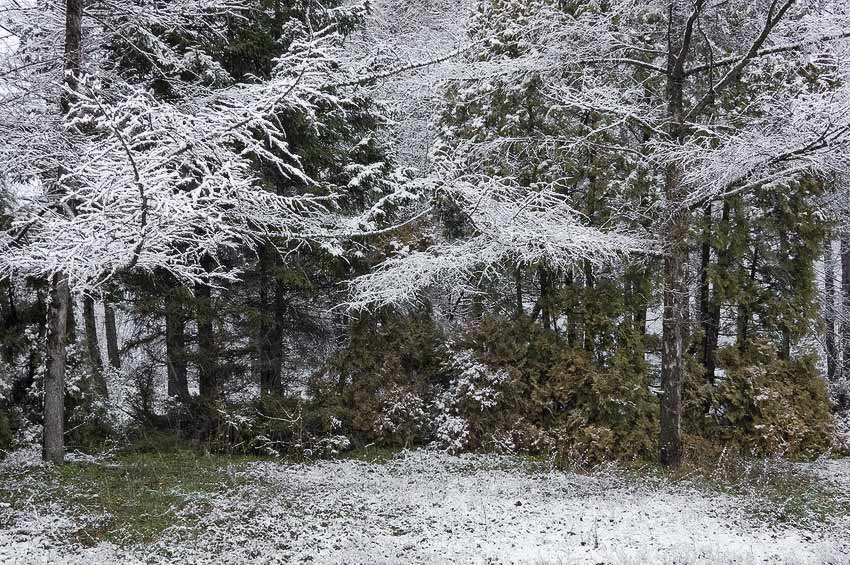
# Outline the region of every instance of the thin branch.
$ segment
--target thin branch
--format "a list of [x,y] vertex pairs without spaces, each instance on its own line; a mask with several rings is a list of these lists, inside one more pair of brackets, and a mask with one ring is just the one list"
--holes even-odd
[[[822,36],[797,43],[776,46],[769,48],[759,50],[754,54],[752,58],[758,58],[770,55],[790,52],[802,49],[809,46],[816,45],[820,43],[829,42],[850,38],[850,31],[849,31]],[[707,71],[713,68],[728,66],[740,62],[744,55],[736,55],[690,68],[684,71],[684,76],[687,77]]]
[[716,94],[731,84],[737,75],[755,58],[775,27],[788,11],[795,0],[787,0],[774,15],[778,0],[773,0],[769,9],[765,23],[760,34],[754,41],[745,55],[716,83],[710,89],[693,107],[686,115],[684,121],[690,121],[696,116],[702,113],[715,99]]

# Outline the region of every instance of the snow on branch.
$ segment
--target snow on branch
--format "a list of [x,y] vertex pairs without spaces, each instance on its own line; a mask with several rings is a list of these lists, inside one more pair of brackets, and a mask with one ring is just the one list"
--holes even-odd
[[850,88],[846,85],[834,90],[801,95],[791,101],[784,97],[765,105],[762,119],[753,120],[737,130],[716,130],[714,134],[696,138],[681,146],[670,146],[659,151],[659,159],[682,162],[685,173],[684,181],[689,188],[689,194],[684,204],[690,207],[805,174],[824,176],[850,173]]
[[[342,45],[337,29],[343,16],[330,9],[315,17],[325,27],[298,34],[278,59],[270,77],[236,83],[207,55],[192,49],[179,53],[150,29],[175,29],[189,35],[221,35],[221,18],[242,17],[249,9],[246,4],[209,0],[181,0],[155,13],[124,3],[111,12],[98,3],[89,7],[93,38],[111,37],[121,49],[149,60],[154,79],[167,81],[175,95],[163,99],[136,77],[128,79],[96,57],[79,81],[66,117],[51,105],[61,91],[61,72],[56,69],[16,67],[16,61],[44,51],[46,61],[56,57],[61,20],[53,10],[32,25],[43,27],[17,51],[3,54],[4,68],[15,69],[0,79],[0,92],[8,103],[0,104],[0,122],[7,133],[0,151],[0,176],[12,195],[12,226],[0,233],[0,275],[47,276],[61,271],[77,289],[92,289],[124,270],[165,270],[189,284],[211,278],[233,278],[237,272],[221,268],[211,274],[199,265],[201,256],[216,257],[228,249],[248,249],[268,240],[286,249],[291,244],[316,243],[328,247],[344,237],[384,229],[394,215],[416,214],[419,196],[412,193],[410,179],[388,174],[384,162],[351,169],[352,183],[380,183],[378,202],[364,213],[341,212],[339,187],[307,172],[299,154],[288,138],[285,116],[298,116],[304,126],[318,132],[325,128],[323,112],[346,117],[355,95],[342,92],[343,87],[358,84],[350,71],[339,64]],[[269,187],[258,171],[274,170],[278,186]]]
[[615,263],[631,253],[647,253],[653,244],[627,233],[616,231],[606,232],[589,226],[581,215],[570,206],[565,196],[549,190],[531,191],[503,179],[460,178],[440,190],[441,194],[460,209],[474,229],[474,235],[459,242],[445,242],[432,246],[429,250],[411,252],[387,260],[373,272],[355,279],[350,285],[351,299],[346,305],[351,309],[366,309],[384,306],[403,306],[415,303],[427,288],[439,287],[455,293],[462,291],[473,293],[472,278],[493,276],[505,265],[523,265],[544,264],[554,270],[563,270],[580,261],[589,261],[597,265]]

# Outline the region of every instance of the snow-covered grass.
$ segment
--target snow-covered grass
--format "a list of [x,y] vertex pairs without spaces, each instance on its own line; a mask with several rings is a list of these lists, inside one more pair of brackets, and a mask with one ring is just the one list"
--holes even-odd
[[422,449],[375,462],[351,459],[304,464],[242,458],[200,457],[187,453],[121,456],[110,460],[78,462],[56,470],[35,464],[36,453],[11,455],[0,466],[0,562],[17,563],[428,563],[695,564],[736,563],[850,563],[850,459],[799,465],[764,461],[740,467],[738,475],[695,472],[673,477],[650,469],[636,470],[608,467],[585,473],[552,470],[546,463],[518,458],[476,455],[456,457]]

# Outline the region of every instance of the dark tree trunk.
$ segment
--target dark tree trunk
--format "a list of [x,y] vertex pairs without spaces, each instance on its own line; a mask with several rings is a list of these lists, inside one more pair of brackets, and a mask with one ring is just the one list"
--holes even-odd
[[703,330],[704,336],[708,336],[708,325],[710,322],[710,280],[709,273],[712,249],[712,204],[705,206],[703,218],[704,222],[700,262],[700,285],[699,308],[699,320]]
[[[662,389],[660,431],[660,460],[662,465],[675,468],[681,465],[683,453],[681,429],[681,392],[684,369],[684,333],[688,303],[688,287],[686,277],[686,265],[688,258],[687,236],[688,230],[688,216],[686,210],[677,210],[672,213],[673,217],[668,228],[667,253],[664,259],[664,292],[662,350]],[[668,182],[672,185],[678,183],[678,170],[668,171]]]
[[824,338],[827,367],[827,377],[831,382],[836,379],[836,370],[837,352],[835,330],[835,263],[832,248],[832,240],[831,235],[827,235],[824,244],[824,305],[823,310]]
[[255,338],[258,357],[258,370],[260,378],[261,394],[279,393],[282,389],[281,384],[281,378],[283,366],[283,341],[285,310],[286,306],[283,288],[276,276],[275,270],[280,267],[280,261],[276,250],[271,245],[265,245],[260,251],[260,303],[263,310],[260,314],[260,324]]
[[636,291],[634,279],[634,273],[628,268],[624,271],[623,282],[623,302],[624,306],[623,317],[623,325],[630,330],[634,332],[634,313],[633,306],[635,299],[635,293]]
[[514,273],[515,277],[515,289],[516,311],[516,318],[521,319],[524,315],[523,297],[522,280],[522,269],[520,265],[516,265]]
[[641,361],[645,358],[646,330],[646,315],[649,293],[649,281],[647,271],[648,267],[642,266],[634,266],[627,269],[624,276],[624,326],[629,330],[630,338],[633,342],[629,344],[630,350],[636,361]]
[[[745,298],[738,306],[737,335],[737,345],[740,351],[747,351],[750,338],[749,331],[750,319],[752,315],[750,305]],[[758,249],[754,249],[753,256],[748,281],[747,287],[752,288],[757,273],[758,263]]]
[[116,370],[120,370],[121,366],[120,354],[114,309],[109,302],[104,301],[104,308],[105,334],[108,358],[110,366]]
[[[212,296],[212,288],[207,284],[200,283],[195,287],[196,308],[197,342],[199,389],[201,399],[209,404],[214,403],[219,398],[218,359],[218,350],[214,332],[214,308]],[[205,267],[208,271],[213,267],[211,258],[205,258],[203,262]]]
[[551,291],[550,287],[549,274],[546,268],[542,266],[540,266],[538,271],[539,275],[541,314],[543,327],[547,330],[552,329],[551,302]]
[[[65,0],[65,34],[64,57],[65,83],[70,91],[76,91],[82,62],[82,26],[83,0]],[[62,95],[60,104],[63,115],[69,111],[71,100],[67,92]]]
[[[714,383],[716,370],[716,357],[719,341],[721,306],[720,290],[716,287],[712,290],[708,289],[709,284],[705,281],[703,290],[709,293],[703,316],[704,338],[702,356],[702,362],[708,382]],[[729,251],[725,248],[717,250],[717,260],[718,272],[725,274],[729,266]],[[724,201],[719,229],[728,230],[731,207],[728,201]]]
[[584,296],[585,308],[583,349],[592,356],[595,349],[595,340],[596,334],[591,314],[594,302],[594,298],[595,278],[592,264],[588,261],[584,261],[583,265],[585,290]]
[[746,351],[749,338],[749,312],[748,307],[743,303],[738,304],[737,327],[737,346],[740,351]]
[[[682,386],[684,371],[684,351],[686,324],[689,314],[689,292],[687,279],[689,212],[682,204],[683,191],[682,180],[683,172],[679,163],[669,163],[665,172],[664,192],[667,205],[668,220],[664,227],[665,247],[663,274],[662,392],[660,416],[660,461],[663,466],[677,468],[682,464],[683,450],[681,426],[682,402]],[[669,135],[672,142],[681,143],[685,136],[684,113],[684,66],[689,47],[689,38],[683,24],[683,14],[686,4],[682,2],[670,2],[668,15],[669,21],[666,97],[668,101]]]
[[647,328],[647,320],[648,296],[644,295],[639,296],[640,302],[635,306],[634,315],[634,326],[637,332],[642,338],[643,342],[645,343]]
[[847,378],[850,374],[850,229],[844,228],[841,233],[841,245],[840,249],[841,259],[841,293],[842,315],[841,331],[842,353],[842,377]]
[[66,343],[75,343],[77,340],[77,327],[75,313],[75,302],[70,292],[70,288],[68,288],[66,300],[67,302],[66,327]]
[[92,297],[88,296],[84,296],[83,301],[83,311],[87,350],[91,367],[92,389],[96,394],[102,398],[106,398],[108,395],[107,387],[103,372],[103,364],[98,340],[94,301]]
[[789,329],[783,328],[781,331],[781,344],[780,349],[778,353],[779,358],[785,360],[790,359],[791,343],[791,334]]
[[715,382],[716,374],[717,352],[719,342],[719,338],[721,307],[720,303],[717,299],[713,299],[710,304],[705,330],[706,331],[703,350],[702,361],[705,371],[706,379],[711,383]]
[[57,274],[51,278],[47,322],[47,370],[44,382],[43,459],[54,464],[64,463],[64,394],[65,354],[67,331],[67,318],[69,290],[67,280],[64,276]]
[[650,267],[646,266],[637,270],[632,281],[632,306],[631,304],[633,330],[639,335],[644,344],[647,328],[647,312],[651,295]]
[[169,291],[166,295],[165,316],[166,350],[166,355],[168,382],[168,396],[177,397],[182,403],[188,403],[190,398],[187,375],[187,359],[185,347],[185,329],[186,319],[182,297],[182,289],[178,287]]
[[217,360],[217,350],[214,332],[211,287],[205,284],[201,284],[196,287],[197,313],[196,319],[197,329],[199,390],[201,398],[209,403],[215,401],[218,395]]
[[567,327],[567,342],[570,348],[575,348],[578,341],[579,311],[579,306],[576,300],[577,292],[575,286],[575,277],[571,268],[566,275],[565,280],[565,284],[569,291],[570,300],[569,305],[569,311]]
[[[4,327],[8,329],[15,328],[19,325],[19,318],[15,302],[14,289],[13,283],[8,279],[2,284],[6,285],[5,292],[7,301],[2,310],[2,322]],[[11,340],[6,340],[3,347],[3,353],[6,364],[11,365],[14,361],[18,348]]]

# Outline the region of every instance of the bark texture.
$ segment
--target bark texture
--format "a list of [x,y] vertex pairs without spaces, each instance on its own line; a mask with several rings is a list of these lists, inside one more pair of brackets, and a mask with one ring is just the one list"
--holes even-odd
[[[71,298],[67,278],[58,272],[51,277],[48,312],[47,373],[45,377],[44,394],[43,458],[47,461],[56,464],[64,463],[64,401],[65,353]],[[64,57],[65,82],[71,92],[76,89],[78,76],[81,70],[82,50],[82,0],[66,0],[65,42]],[[60,101],[62,113],[66,115],[70,106],[69,94],[65,93]]]
[[836,377],[836,368],[837,352],[835,330],[835,263],[832,248],[832,238],[828,236],[824,243],[824,304],[823,309],[824,337],[827,365],[827,378],[832,382]]
[[44,382],[43,459],[54,464],[64,463],[64,390],[65,360],[68,302],[67,297],[69,296],[67,279],[57,273],[51,278],[48,309],[47,348],[47,370]]
[[118,371],[121,367],[120,352],[119,348],[115,314],[113,307],[108,302],[104,302],[104,310],[105,334],[107,349],[107,353],[110,366]]
[[841,234],[840,255],[841,253],[841,293],[842,315],[841,333],[842,349],[842,365],[841,370],[844,377],[850,375],[850,229],[844,228]]
[[[687,279],[689,211],[682,204],[683,191],[682,178],[683,172],[679,163],[669,163],[666,168],[664,192],[667,203],[667,224],[665,228],[665,253],[663,271],[662,389],[659,444],[661,465],[677,469],[681,464],[683,453],[681,427],[681,392],[684,363],[684,343],[688,313],[688,290]],[[672,142],[681,143],[685,136],[684,113],[684,69],[693,31],[693,20],[685,21],[690,9],[699,10],[702,2],[693,7],[689,3],[673,1],[669,3],[668,20],[668,50],[666,95],[668,100],[669,136]]]
[[187,358],[185,346],[185,330],[186,318],[183,302],[180,295],[182,289],[177,288],[170,291],[166,296],[165,321],[167,369],[168,379],[168,396],[176,397],[186,404],[190,399],[187,376]]
[[[211,285],[200,283],[195,287],[196,309],[197,343],[199,392],[201,400],[208,404],[214,404],[219,397],[218,352],[214,329],[214,307]],[[202,261],[202,265],[209,272],[213,267],[213,259],[206,256]]]
[[91,367],[91,383],[93,391],[102,398],[106,398],[108,394],[107,387],[103,372],[103,365],[98,338],[94,300],[89,296],[83,297],[83,311],[87,350]]
[[260,313],[260,322],[255,340],[259,376],[262,394],[278,393],[282,390],[281,381],[283,366],[283,343],[286,302],[282,285],[276,276],[276,270],[281,264],[276,250],[271,245],[265,245],[260,254],[260,285],[259,292],[260,304],[264,311]]

